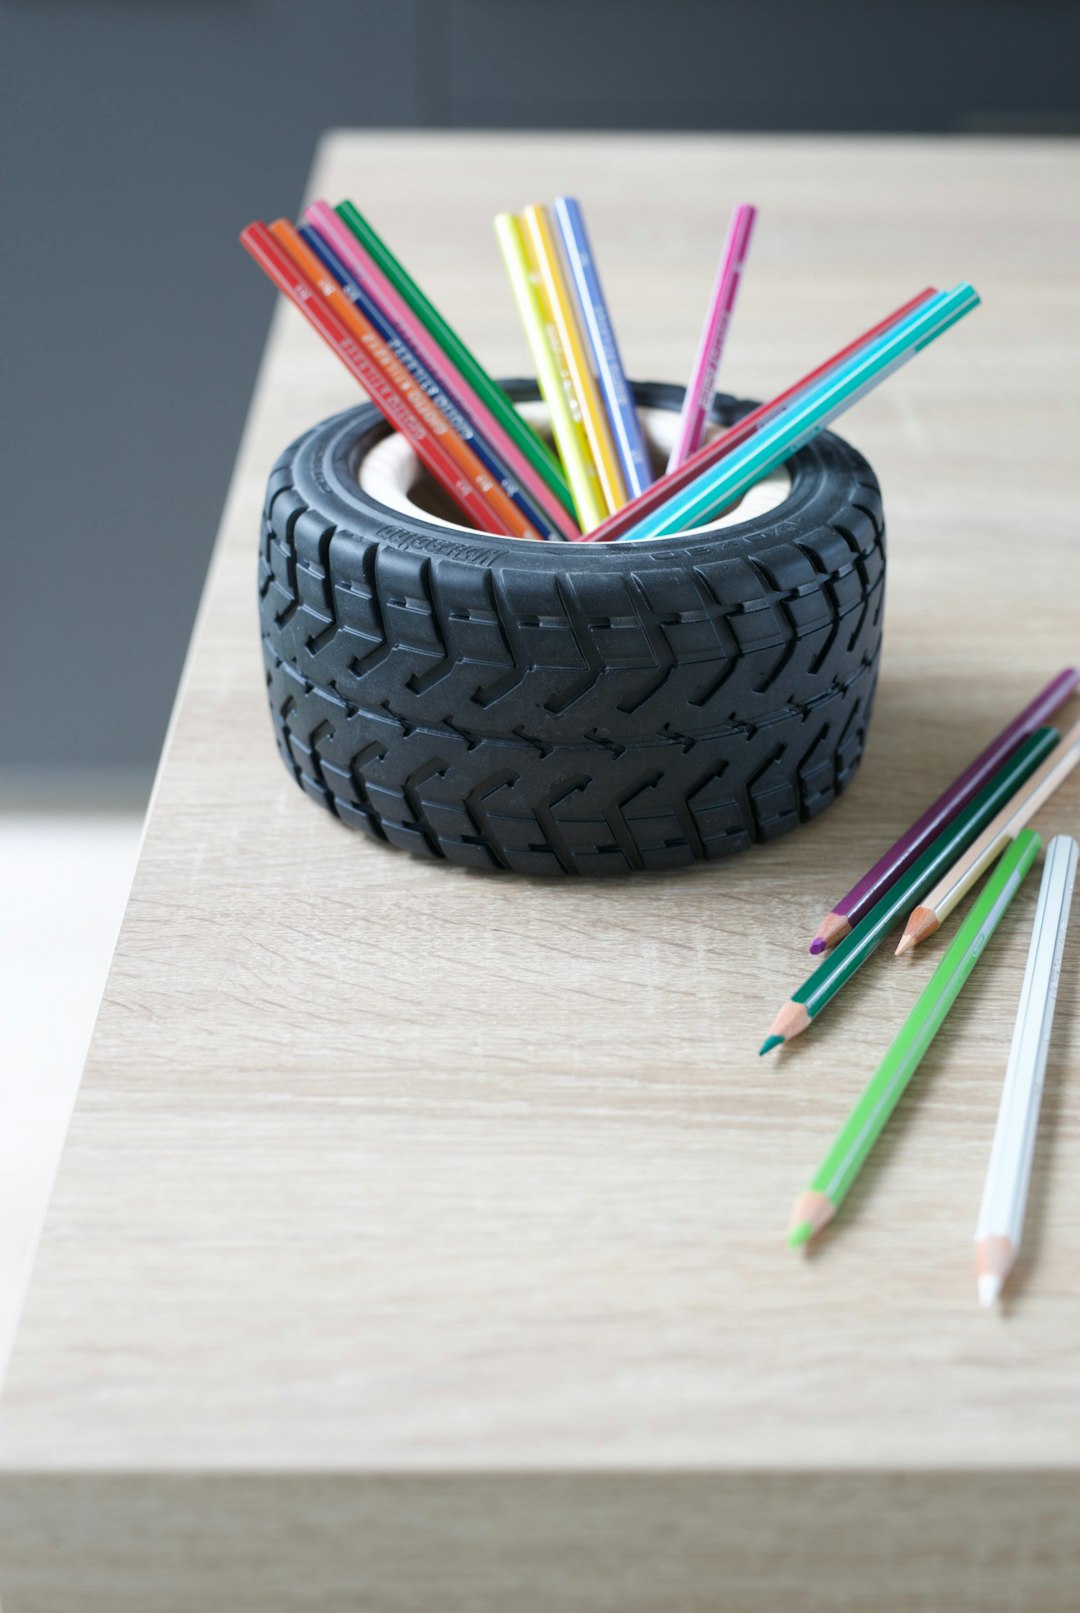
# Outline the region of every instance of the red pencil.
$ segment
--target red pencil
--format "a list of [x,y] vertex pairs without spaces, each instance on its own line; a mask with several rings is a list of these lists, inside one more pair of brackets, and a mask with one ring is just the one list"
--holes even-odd
[[719,437],[702,446],[676,470],[663,476],[595,528],[572,539],[577,542],[612,541],[691,482],[702,470],[718,463],[733,449],[746,440],[798,393],[888,329],[936,293],[929,286],[767,403],[761,405]]
[[424,390],[357,307],[287,219],[277,219],[269,231],[331,305],[346,328],[372,356],[392,386],[419,413],[446,453],[481,496],[489,512],[484,530],[510,536],[540,539],[541,534],[513,501],[436,402]]
[[361,384],[387,421],[405,436],[423,464],[480,530],[506,532],[506,524],[485,496],[483,489],[454,458],[445,445],[444,419],[425,398],[426,408],[417,408],[406,389],[395,383],[395,376],[378,360],[378,353],[360,340],[356,329],[340,316],[332,301],[305,270],[296,254],[289,253],[263,222],[255,222],[241,232],[240,241],[282,292],[295,304]]

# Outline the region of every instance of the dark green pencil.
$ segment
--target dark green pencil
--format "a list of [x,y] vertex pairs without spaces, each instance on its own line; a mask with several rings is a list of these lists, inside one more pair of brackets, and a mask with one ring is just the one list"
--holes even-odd
[[457,334],[438,311],[370,224],[350,201],[344,201],[336,208],[336,212],[361,243],[427,331],[448,356],[567,511],[576,518],[573,500],[563,470],[545,445],[515,408],[509,397],[490,376]]
[[1005,804],[1060,740],[1056,729],[1044,726],[1031,735],[1007,760],[965,810],[950,823],[904,875],[782,1006],[760,1051],[764,1053],[800,1034],[863,964],[902,916],[912,909]]

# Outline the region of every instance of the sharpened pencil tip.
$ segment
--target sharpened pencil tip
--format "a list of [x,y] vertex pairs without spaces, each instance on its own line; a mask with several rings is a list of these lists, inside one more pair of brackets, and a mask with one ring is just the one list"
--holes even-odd
[[914,909],[909,918],[903,934],[896,950],[896,955],[900,955],[912,948],[917,946],[940,928],[940,921],[932,908],[920,906]]
[[901,956],[914,947],[915,943],[914,937],[905,933],[895,949],[894,956]]
[[835,1215],[835,1206],[825,1193],[811,1190],[801,1194],[795,1202],[789,1224],[788,1241],[790,1248],[804,1247]]
[[979,1275],[977,1285],[980,1305],[986,1308],[992,1308],[1000,1296],[1002,1288],[1002,1277],[997,1273],[991,1272]]
[[833,911],[825,915],[820,924],[815,943],[820,942],[820,949],[815,945],[811,945],[811,951],[818,955],[822,952],[827,951],[841,942],[850,934],[852,926],[846,917]]
[[784,1044],[785,1038],[780,1035],[773,1034],[768,1036],[758,1052],[760,1057],[778,1045]]
[[818,956],[825,952],[826,948],[826,943],[822,937],[816,936],[810,944],[809,951],[811,955]]

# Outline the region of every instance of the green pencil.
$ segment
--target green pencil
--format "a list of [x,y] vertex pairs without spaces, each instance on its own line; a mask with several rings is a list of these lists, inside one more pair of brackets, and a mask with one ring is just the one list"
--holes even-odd
[[1036,831],[1023,829],[1003,857],[862,1094],[807,1191],[796,1200],[788,1238],[791,1247],[802,1247],[833,1218],[1003,915],[1038,855],[1042,840]]
[[336,212],[361,243],[434,340],[438,343],[572,517],[577,518],[570,489],[560,467],[546,446],[517,411],[509,397],[488,374],[367,221],[350,201],[338,205]]
[[1056,729],[1044,726],[1028,737],[992,777],[970,804],[934,839],[923,854],[781,1007],[760,1052],[764,1053],[800,1034],[864,963],[899,919],[912,909],[1005,804],[1060,740]]

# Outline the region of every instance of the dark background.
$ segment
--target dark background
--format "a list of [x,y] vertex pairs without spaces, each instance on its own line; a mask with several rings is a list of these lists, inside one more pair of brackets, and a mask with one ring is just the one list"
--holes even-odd
[[157,758],[273,301],[235,243],[247,219],[296,210],[319,132],[332,126],[1077,133],[1080,7],[1065,0],[911,0],[904,7],[840,0],[368,0],[9,0],[0,4],[0,199],[5,223],[2,370],[4,614],[1,766],[65,782],[76,768],[124,769],[144,784]]

